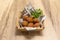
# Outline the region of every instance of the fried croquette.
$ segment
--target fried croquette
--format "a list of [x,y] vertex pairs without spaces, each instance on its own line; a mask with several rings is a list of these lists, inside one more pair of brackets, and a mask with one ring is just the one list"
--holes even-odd
[[34,26],[35,27],[39,27],[41,25],[39,23],[35,23]]
[[28,22],[27,21],[23,21],[22,24],[23,26],[27,26],[28,24]]
[[29,23],[28,26],[29,27],[33,27],[33,23]]
[[39,22],[38,18],[34,18],[33,21],[33,22],[38,23]]
[[28,16],[26,15],[24,15],[23,18],[23,20],[27,20]]
[[28,17],[27,20],[28,22],[32,22],[33,21],[33,17]]

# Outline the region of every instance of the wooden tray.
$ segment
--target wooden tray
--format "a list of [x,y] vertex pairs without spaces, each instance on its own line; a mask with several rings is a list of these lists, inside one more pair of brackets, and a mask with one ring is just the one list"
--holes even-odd
[[[29,31],[24,28],[25,27],[20,27],[19,20],[21,16],[21,12],[19,12],[16,19],[16,26],[18,30],[23,31]],[[40,27],[35,29],[36,30],[28,30],[31,31],[42,31],[44,28],[44,19],[42,22],[43,24],[41,28]],[[43,13],[43,15],[44,15],[44,14]]]
[[[28,31],[24,28],[21,28],[19,24],[20,15],[22,14],[18,13],[18,15],[16,19],[16,25],[17,29],[23,31]],[[40,29],[40,27],[33,31],[42,31],[44,28],[44,20],[43,23],[42,21],[43,25]]]

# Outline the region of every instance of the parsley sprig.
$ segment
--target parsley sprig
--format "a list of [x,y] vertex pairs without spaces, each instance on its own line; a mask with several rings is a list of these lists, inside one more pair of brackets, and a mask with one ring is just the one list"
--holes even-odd
[[35,10],[31,12],[32,16],[35,16],[33,17],[37,18],[42,14],[42,10],[40,9],[35,9]]

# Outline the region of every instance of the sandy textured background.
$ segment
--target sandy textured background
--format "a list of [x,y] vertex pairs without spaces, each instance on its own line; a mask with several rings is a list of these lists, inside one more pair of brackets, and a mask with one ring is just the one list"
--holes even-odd
[[[60,30],[59,32],[60,28],[60,0],[0,0],[0,40],[58,40],[60,37]],[[46,16],[45,25],[45,29],[41,32],[43,33],[37,32],[21,32],[16,30],[16,22],[17,12],[18,14],[21,10],[28,2],[31,2],[34,7],[37,8],[41,8],[45,14]]]

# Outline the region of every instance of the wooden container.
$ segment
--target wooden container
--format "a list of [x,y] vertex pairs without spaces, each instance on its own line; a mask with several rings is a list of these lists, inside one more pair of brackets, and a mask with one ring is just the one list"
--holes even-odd
[[[27,30],[23,27],[20,27],[19,20],[21,16],[22,12],[21,14],[21,10],[19,13],[16,14],[18,14],[16,20],[16,28],[21,31],[42,31],[44,28],[44,19],[42,22],[43,24],[41,28],[40,27],[35,29],[36,30]],[[43,15],[44,15],[44,14],[43,13]]]
[[[20,16],[21,14],[19,12],[16,20],[16,26],[18,30],[23,31],[27,31],[29,30],[26,30],[23,26],[21,29],[19,22]],[[43,24],[41,28],[40,27],[35,30],[34,31],[42,31],[44,28],[44,21],[42,22]],[[34,30],[31,30],[29,31],[33,31]]]

